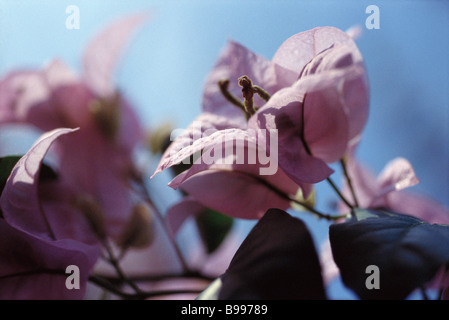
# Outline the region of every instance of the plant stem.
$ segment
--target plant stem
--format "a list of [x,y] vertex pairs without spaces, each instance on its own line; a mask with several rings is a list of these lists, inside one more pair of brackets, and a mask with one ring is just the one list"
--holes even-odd
[[220,90],[225,99],[227,100],[232,104],[242,110],[245,114],[246,119],[248,120],[251,115],[248,111],[245,105],[237,98],[230,93],[228,89],[230,81],[228,80],[229,79],[219,80],[218,85]]
[[346,180],[350,189],[355,205],[355,207],[359,207],[359,205],[355,192],[354,188],[352,184],[352,181],[348,173],[346,165],[346,162],[344,158],[343,157],[340,161],[341,166],[343,170],[343,172],[346,178]]
[[108,261],[112,264],[121,280],[126,283],[131,287],[132,287],[135,292],[139,294],[142,292],[138,286],[125,275],[113,253],[109,245],[105,240],[103,244],[105,248],[108,255],[107,260]]
[[307,210],[317,215],[318,217],[323,218],[327,220],[336,220],[347,217],[345,216],[347,215],[339,215],[335,216],[327,214],[324,214],[320,212],[314,208],[305,203],[302,202],[295,199],[289,198],[289,200],[303,207]]
[[351,213],[354,208],[343,195],[339,190],[337,186],[335,184],[330,177],[326,178],[326,179],[331,186],[340,198],[351,210]]
[[166,295],[176,294],[191,293],[199,293],[203,291],[203,289],[180,289],[170,290],[146,291],[140,290],[137,294],[137,291],[135,294],[124,292],[119,289],[112,284],[107,280],[99,276],[92,275],[89,277],[89,281],[104,289],[125,299],[136,300],[141,300],[146,299],[152,297]]
[[424,300],[430,300],[424,288],[422,287],[420,287],[420,290]]
[[155,213],[159,220],[171,244],[180,263],[184,273],[189,273],[191,272],[184,258],[180,249],[177,244],[175,239],[171,232],[167,228],[167,226],[164,218],[162,214],[152,200],[148,193],[143,181],[139,178],[138,183],[141,190],[140,194],[152,209]]

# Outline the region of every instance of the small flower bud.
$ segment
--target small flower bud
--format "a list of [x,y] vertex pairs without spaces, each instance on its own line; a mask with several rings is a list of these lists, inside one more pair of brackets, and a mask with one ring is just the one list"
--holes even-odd
[[125,249],[130,247],[139,248],[143,248],[147,247],[152,243],[154,236],[154,223],[153,216],[148,206],[144,202],[136,205],[133,209],[132,215],[130,219],[125,227],[123,232],[117,243],[121,247]]
[[75,208],[76,208],[84,215],[92,230],[96,234],[99,239],[106,239],[105,217],[102,209],[99,204],[94,198],[87,194],[83,194],[76,197],[73,204]]
[[[306,198],[305,199],[301,188],[299,188],[295,196],[295,200],[297,200],[299,202],[303,203],[309,207],[315,208],[314,207],[316,202],[316,198],[315,189],[313,189],[309,196]],[[307,210],[302,206],[298,204],[294,203],[292,203],[292,207],[298,210],[303,211]]]
[[170,140],[171,134],[174,128],[172,124],[167,122],[160,125],[154,130],[148,132],[146,140],[146,144],[153,154],[163,153],[168,147],[171,141]]
[[116,136],[119,129],[119,123],[120,109],[119,111],[120,97],[118,93],[113,96],[108,98],[99,98],[92,101],[89,106],[92,116],[100,131],[104,134],[106,138],[112,141],[114,140]]

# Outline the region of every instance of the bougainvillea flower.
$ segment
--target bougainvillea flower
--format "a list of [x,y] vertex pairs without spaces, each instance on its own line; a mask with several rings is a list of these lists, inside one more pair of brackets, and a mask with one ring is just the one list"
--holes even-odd
[[[261,218],[268,208],[278,208],[285,209],[290,207],[290,197],[294,197],[299,187],[284,175],[280,169],[276,175],[270,176],[265,180],[258,179],[258,174],[253,172],[253,167],[243,165],[238,167],[213,166],[210,168],[193,175],[182,183],[181,189],[196,199],[202,204],[212,209],[233,217],[248,219],[257,219]],[[183,173],[173,180],[172,184],[178,183],[177,179],[183,179]]]
[[268,209],[273,207],[285,209],[290,206],[291,198],[295,196],[300,187],[305,194],[309,194],[312,188],[308,183],[299,185],[292,181],[281,169],[277,168],[277,159],[275,153],[271,153],[256,143],[257,136],[254,132],[237,129],[224,129],[196,141],[191,145],[181,150],[177,156],[181,159],[202,150],[202,154],[190,168],[174,178],[169,185],[175,189],[180,188],[205,206],[230,216],[248,219],[259,219]]
[[[255,54],[235,42],[230,42],[222,54],[206,82],[203,99],[203,112],[192,125],[175,140],[164,154],[154,174],[183,161],[198,152],[220,149],[220,144],[226,143],[226,139],[221,139],[227,134],[227,130],[240,130],[242,137],[249,136],[248,131],[273,130],[278,138],[276,148],[280,152],[275,158],[282,176],[296,183],[297,188],[326,179],[333,171],[325,164],[341,159],[351,144],[358,139],[365,124],[368,112],[368,92],[365,72],[361,56],[354,42],[349,35],[335,28],[318,28],[295,35],[283,43],[271,61]],[[261,98],[254,94],[255,114],[249,116],[230,102],[218,83],[224,79],[228,80],[226,89],[230,95],[236,96],[242,91],[237,80],[245,74],[255,85],[263,88],[272,97],[266,102]],[[270,142],[272,138],[256,137],[257,145],[264,145],[265,150],[271,150]],[[215,190],[215,196],[203,196],[199,201],[217,200],[218,192],[224,195],[222,191]],[[199,174],[201,170],[211,170],[211,167],[197,167],[196,163],[189,171]],[[181,189],[197,180],[191,174],[186,173],[192,179],[184,181]],[[217,173],[220,177],[239,173],[230,173],[235,167]],[[182,179],[178,178],[170,185],[177,187]],[[236,208],[223,208],[222,210],[233,211],[235,216]],[[194,184],[192,191],[198,190],[200,184]],[[205,181],[209,172],[201,177],[201,181]],[[306,196],[310,189],[302,191]],[[266,212],[265,208],[257,212]],[[201,126],[194,124],[200,122]],[[258,179],[252,180],[257,183]]]
[[[315,183],[324,179],[330,175],[333,171],[325,164],[337,161],[359,140],[368,115],[368,88],[365,71],[360,53],[355,46],[339,43],[335,43],[328,48],[316,54],[310,62],[303,67],[298,79],[294,84],[275,93],[270,99],[249,121],[250,127],[277,130],[279,138],[279,165],[296,182],[301,182]],[[303,41],[295,37],[286,41],[281,48],[281,53],[285,50],[284,46],[290,47],[294,43]],[[283,54],[285,59],[288,55]]]
[[0,123],[27,123],[45,131],[61,127],[80,128],[77,132],[60,138],[57,143],[59,154],[60,178],[78,192],[96,199],[106,215],[108,232],[112,235],[117,235],[130,214],[129,179],[132,163],[132,152],[143,137],[141,127],[136,115],[123,95],[115,88],[112,76],[119,57],[132,32],[142,23],[147,15],[140,14],[130,16],[115,22],[94,37],[85,50],[83,57],[84,74],[77,75],[59,60],[52,61],[41,70],[15,71],[5,76],[0,82]]
[[[427,196],[415,192],[405,191],[404,189],[416,185],[419,181],[410,162],[403,158],[396,158],[389,162],[377,177],[373,172],[359,162],[351,151],[346,161],[346,168],[360,208],[366,208],[375,209],[381,208],[404,214],[414,216],[430,223],[443,224],[449,224],[449,210],[441,204]],[[326,281],[328,283],[338,276],[339,271],[333,259],[329,241],[323,243],[321,254],[321,259]],[[449,285],[449,279],[443,269],[428,286],[432,288],[439,288],[441,284]],[[342,193],[346,198],[354,203],[351,191],[345,178]],[[347,206],[341,203],[340,208],[340,212],[347,212]]]
[[[449,210],[441,204],[427,196],[414,192],[402,190],[420,183],[409,161],[403,158],[397,158],[389,162],[377,177],[367,168],[362,165],[352,155],[347,162],[347,168],[358,202],[360,208],[385,208],[397,212],[411,215],[431,223],[449,224]],[[351,200],[351,195],[349,188],[345,186],[343,193]]]
[[[44,134],[18,162],[13,169],[7,181],[0,200],[1,211],[0,224],[0,296],[9,299],[62,299],[66,298],[79,299],[83,298],[86,288],[87,279],[95,262],[99,256],[100,248],[94,241],[83,217],[72,210],[69,216],[69,206],[61,199],[58,206],[46,207],[39,196],[40,169],[43,160],[53,142],[63,135],[74,134],[74,129],[57,129]],[[66,271],[67,267],[72,265],[78,267],[80,279],[79,289],[69,289],[66,285],[66,281],[69,275]],[[68,225],[76,219],[76,223]]]

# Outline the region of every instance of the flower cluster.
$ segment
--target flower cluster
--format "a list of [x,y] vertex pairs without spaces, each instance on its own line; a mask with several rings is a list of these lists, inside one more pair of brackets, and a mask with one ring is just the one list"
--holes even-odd
[[[128,99],[114,84],[113,73],[121,54],[133,32],[147,19],[140,13],[116,21],[93,38],[84,51],[82,73],[78,75],[60,60],[55,60],[38,70],[16,70],[0,78],[0,123],[32,126],[42,134],[26,154],[6,156],[0,159],[0,298],[31,299],[83,299],[89,292],[89,285],[100,287],[121,298],[148,298],[174,294],[201,299],[327,299],[326,283],[339,274],[346,286],[363,299],[387,298],[404,299],[417,289],[430,288],[443,291],[448,285],[446,274],[449,264],[449,209],[424,196],[403,191],[419,182],[411,164],[404,158],[393,159],[377,178],[359,162],[356,154],[369,114],[370,89],[363,58],[351,35],[334,27],[320,27],[293,35],[282,43],[270,61],[234,41],[227,44],[205,82],[201,114],[173,141],[169,141],[170,132],[152,130],[150,140],[159,162],[151,178],[164,170],[174,175],[168,186],[180,190],[181,201],[160,213],[145,183],[154,183],[137,164],[135,154],[141,152],[148,156],[145,131]],[[299,217],[307,212],[329,222],[329,250],[316,251],[312,235]],[[315,184],[328,182],[339,200],[338,213],[323,213],[314,205]],[[177,243],[177,235],[188,220],[194,220],[202,242],[197,250],[183,251]],[[257,223],[240,245],[233,225],[234,219],[254,219]],[[368,286],[366,271],[371,265],[379,269],[386,282],[374,290]],[[144,265],[139,253],[156,263],[172,253],[176,259],[158,268]],[[336,163],[340,164],[343,179],[341,190],[333,179]],[[130,273],[138,263],[147,281],[134,280]],[[66,271],[74,265],[79,273],[69,277]],[[54,157],[52,165],[46,163],[47,155]],[[286,212],[297,210],[298,218]],[[131,262],[124,259],[132,254]],[[168,285],[162,290],[161,281]]]

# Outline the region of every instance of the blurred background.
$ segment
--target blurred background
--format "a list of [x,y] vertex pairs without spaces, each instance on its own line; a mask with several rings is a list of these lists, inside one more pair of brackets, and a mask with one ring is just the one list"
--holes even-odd
[[[149,11],[152,18],[136,35],[121,62],[116,74],[116,83],[133,103],[143,125],[150,129],[168,121],[176,128],[185,128],[201,112],[201,101],[204,82],[226,42],[231,39],[241,43],[254,52],[270,59],[282,42],[292,35],[319,26],[334,26],[344,30],[358,25],[362,32],[357,43],[365,61],[370,83],[370,115],[357,155],[376,172],[380,171],[389,160],[399,156],[408,158],[422,183],[412,188],[449,206],[449,2],[443,1],[278,1],[197,1],[193,0],[135,1],[46,0],[36,1],[0,0],[0,72],[2,76],[13,69],[38,68],[53,58],[61,58],[76,70],[81,70],[81,55],[84,47],[93,35],[109,22],[125,14],[141,11]],[[0,155],[24,152],[35,141],[15,138],[22,132],[0,129]],[[179,195],[165,185],[171,177],[160,175],[148,182],[148,187],[158,195],[159,205],[165,208],[179,199]],[[305,219],[314,234],[318,247],[327,238],[328,223],[302,213],[294,213]],[[317,205],[324,211],[329,209],[337,198],[327,184],[317,184]],[[66,29],[66,8],[70,5],[78,6],[80,14],[79,29]],[[380,29],[367,29],[365,23],[370,14],[365,11],[370,4],[379,7]],[[337,279],[330,288],[329,296],[344,299],[353,297]],[[253,225],[254,221],[241,221],[237,226],[244,233]],[[158,162],[155,158],[147,170],[151,173]],[[340,175],[337,171],[334,180],[340,182]]]

